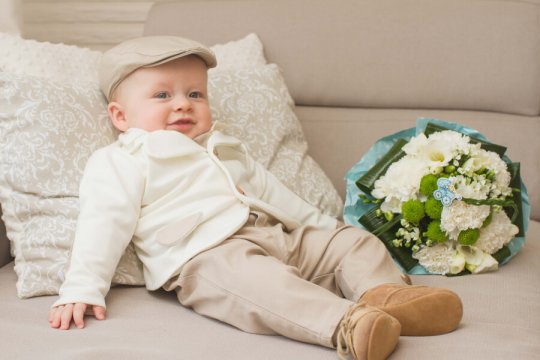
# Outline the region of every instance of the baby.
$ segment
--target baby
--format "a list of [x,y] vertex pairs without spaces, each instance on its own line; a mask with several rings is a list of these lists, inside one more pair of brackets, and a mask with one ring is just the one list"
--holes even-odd
[[400,335],[422,336],[446,333],[455,329],[462,318],[462,305],[458,296],[449,290],[412,285],[393,263],[381,241],[366,231],[340,223],[298,197],[253,159],[239,140],[218,131],[212,121],[207,90],[207,70],[217,65],[211,49],[183,37],[138,37],[123,43],[105,53],[100,66],[100,85],[109,102],[108,110],[112,123],[121,133],[116,142],[95,152],[88,161],[80,186],[80,212],[70,265],[58,299],[50,310],[49,321],[52,328],[69,329],[72,322],[79,328],[84,327],[83,315],[89,311],[98,319],[105,319],[105,301],[116,266],[127,245],[132,241],[143,266],[146,287],[150,290],[163,289],[176,292],[179,302],[200,314],[220,320],[248,332],[264,334],[280,334],[295,340],[337,348],[340,357],[351,356],[355,359],[384,359],[394,350]]

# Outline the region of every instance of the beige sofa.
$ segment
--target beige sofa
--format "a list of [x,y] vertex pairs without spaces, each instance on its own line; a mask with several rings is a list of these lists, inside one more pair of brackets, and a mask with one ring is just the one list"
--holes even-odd
[[[413,276],[414,283],[448,287],[461,295],[464,305],[464,319],[457,331],[443,336],[425,337],[402,337],[391,359],[537,359],[540,353],[540,143],[540,4],[538,0],[521,1],[485,0],[432,0],[326,1],[322,0],[258,1],[220,1],[163,2],[151,9],[145,34],[174,34],[196,39],[210,45],[238,38],[255,31],[263,42],[267,59],[281,67],[310,147],[310,153],[324,169],[344,197],[345,191],[344,174],[379,137],[414,126],[416,117],[432,117],[461,123],[477,129],[493,141],[508,146],[508,156],[521,163],[523,179],[528,188],[532,212],[525,245],[514,259],[494,273],[450,278],[439,276]],[[19,359],[336,359],[335,351],[317,346],[298,343],[278,336],[264,336],[248,334],[221,323],[201,317],[178,304],[173,295],[161,291],[150,293],[140,287],[113,288],[108,297],[108,319],[100,324],[90,318],[84,331],[53,331],[47,326],[46,315],[54,297],[43,297],[21,300],[16,297],[15,276],[4,229],[0,229],[0,358]]]

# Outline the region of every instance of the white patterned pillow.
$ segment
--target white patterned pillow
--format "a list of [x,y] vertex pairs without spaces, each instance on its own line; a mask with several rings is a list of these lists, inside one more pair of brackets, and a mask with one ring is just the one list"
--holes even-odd
[[75,46],[63,44],[54,44],[46,42],[40,42],[33,40],[22,39],[18,36],[0,33],[0,70],[12,74],[36,76],[46,78],[58,82],[73,84],[78,84],[88,82],[97,83],[97,65],[102,55],[101,52]]
[[266,64],[266,60],[264,56],[262,43],[256,34],[252,33],[239,40],[231,41],[224,44],[218,44],[211,47],[217,59],[217,67],[210,69],[209,74],[224,69],[235,69],[262,65]]
[[[56,83],[43,78],[8,74],[0,71],[0,200],[8,237],[11,241],[17,276],[17,289],[19,297],[24,298],[41,295],[56,294],[64,278],[64,270],[68,264],[78,213],[78,186],[86,161],[92,152],[114,141],[117,135],[108,118],[105,100],[97,86],[79,86]],[[143,285],[142,266],[136,259],[132,245],[126,252],[117,269],[113,282],[122,284]]]
[[274,63],[267,65],[209,73],[209,98],[214,119],[227,125],[223,131],[242,140],[248,148],[252,156],[269,170],[287,186],[306,201],[319,208],[325,213],[335,217],[340,216],[342,209],[342,201],[331,182],[319,166],[307,153],[308,147],[300,123],[293,110],[293,102],[280,71]]

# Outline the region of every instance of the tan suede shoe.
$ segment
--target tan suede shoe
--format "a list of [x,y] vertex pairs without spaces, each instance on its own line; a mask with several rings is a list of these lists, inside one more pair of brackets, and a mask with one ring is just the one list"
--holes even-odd
[[410,336],[418,336],[437,335],[450,332],[457,328],[462,318],[463,308],[460,298],[453,292],[447,289],[410,285],[384,284],[369,290],[362,296],[361,300],[395,317],[402,326],[401,335]]
[[349,355],[356,360],[384,360],[392,353],[396,346],[400,335],[401,325],[396,319],[384,312],[368,306],[363,303],[358,303],[350,308],[342,320],[337,333],[337,349],[340,359],[345,360]]

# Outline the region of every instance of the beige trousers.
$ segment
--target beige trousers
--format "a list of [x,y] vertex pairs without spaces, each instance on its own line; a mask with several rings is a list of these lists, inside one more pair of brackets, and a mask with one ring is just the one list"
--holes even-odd
[[230,238],[213,248],[199,254],[184,265],[178,277],[168,282],[164,288],[176,291],[180,303],[203,315],[222,321],[250,333],[267,334],[278,334],[300,341],[333,347],[332,338],[341,319],[350,306],[369,288],[385,283],[402,283],[401,273],[394,264],[381,241],[368,232],[347,225],[335,230],[322,230],[307,226],[299,228],[289,233],[285,232],[282,226],[264,214],[253,213],[244,227]]

